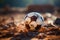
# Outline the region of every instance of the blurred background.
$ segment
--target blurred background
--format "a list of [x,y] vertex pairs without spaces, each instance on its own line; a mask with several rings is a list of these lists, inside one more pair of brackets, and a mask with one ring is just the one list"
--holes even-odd
[[6,6],[4,5],[8,5],[12,7],[25,7],[32,4],[37,5],[45,5],[49,4],[57,7],[60,7],[60,0],[0,0],[0,8]]
[[[60,0],[0,0],[0,11],[6,10],[4,11],[9,10],[13,10],[24,11],[25,8],[25,11],[34,11],[34,8],[36,12],[37,10],[40,12],[54,12],[56,9],[59,13],[60,7]],[[32,8],[32,9],[31,10],[31,8]],[[39,9],[40,9],[41,10],[39,10]]]
[[[20,11],[24,11],[28,12],[32,11],[45,12],[51,12],[51,13],[55,11],[56,9],[59,13],[60,9],[60,0],[0,0],[0,13],[1,11],[0,15],[2,12],[3,11],[9,10],[12,11],[10,10],[14,11],[15,10]],[[5,14],[4,12],[3,14]]]
[[[44,15],[46,14],[44,13],[49,13],[58,17],[59,19],[60,17],[60,0],[0,0],[0,16],[1,20],[5,18],[7,19],[8,18],[13,17],[14,19],[14,21],[18,21],[20,22],[20,20],[22,20],[26,14],[28,14],[30,12],[38,12]],[[17,19],[18,19],[19,20],[17,20]]]

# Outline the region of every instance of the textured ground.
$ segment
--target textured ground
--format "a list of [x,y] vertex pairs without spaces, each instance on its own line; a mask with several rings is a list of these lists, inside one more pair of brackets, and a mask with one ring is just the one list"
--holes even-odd
[[[54,32],[53,35],[50,34],[50,35],[48,35],[46,34],[47,32],[28,32],[27,34],[23,33],[22,32],[16,35],[8,35],[7,33],[6,37],[3,36],[3,37],[0,38],[0,40],[60,40],[60,34],[59,33],[60,33],[59,31],[57,34],[54,34],[55,32]],[[22,20],[22,18],[25,16],[25,14],[13,14],[13,15],[8,15],[8,16],[0,17],[2,19],[2,18],[9,18],[13,16],[14,17],[14,20],[15,22],[20,23],[21,20]],[[60,29],[55,29],[60,31]],[[8,22],[12,20],[10,20]],[[59,35],[57,35],[58,33]],[[18,21],[18,22],[17,21]],[[15,23],[16,24],[16,23]],[[11,30],[11,29],[10,29]],[[17,29],[18,30],[18,29]],[[0,30],[1,31],[1,30]],[[56,31],[57,32],[57,31]]]

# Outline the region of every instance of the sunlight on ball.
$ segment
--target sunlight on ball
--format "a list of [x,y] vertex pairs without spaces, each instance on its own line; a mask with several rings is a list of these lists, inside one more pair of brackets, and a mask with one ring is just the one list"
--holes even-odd
[[29,24],[31,21],[31,20],[28,16],[25,20],[25,24]]
[[31,29],[32,30],[36,29],[34,28],[37,27],[37,23],[34,21],[32,21],[29,25]]

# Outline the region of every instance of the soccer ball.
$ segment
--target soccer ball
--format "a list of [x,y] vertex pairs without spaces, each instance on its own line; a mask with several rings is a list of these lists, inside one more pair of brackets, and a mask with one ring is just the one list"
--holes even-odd
[[25,17],[24,19],[26,23],[30,24],[30,22],[35,21],[38,25],[42,25],[44,21],[44,19],[42,15],[40,13],[36,12],[30,12],[32,13],[28,13]]
[[44,22],[44,18],[43,17],[40,13],[36,12],[30,12],[32,13],[28,13],[25,17],[24,19],[25,23],[25,24],[29,25],[30,30],[35,30],[35,28],[39,25],[41,25],[42,26]]

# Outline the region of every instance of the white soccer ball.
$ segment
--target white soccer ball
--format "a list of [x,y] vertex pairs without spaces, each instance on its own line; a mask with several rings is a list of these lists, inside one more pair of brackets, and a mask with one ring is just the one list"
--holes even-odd
[[[32,23],[32,21],[31,17],[34,16],[36,16],[37,17],[36,22],[38,25],[42,25],[44,21],[44,19],[42,15],[40,13],[36,12],[31,12],[27,14],[24,19],[25,19],[27,23],[29,24],[31,21]],[[27,22],[27,21],[28,21],[29,22]]]

